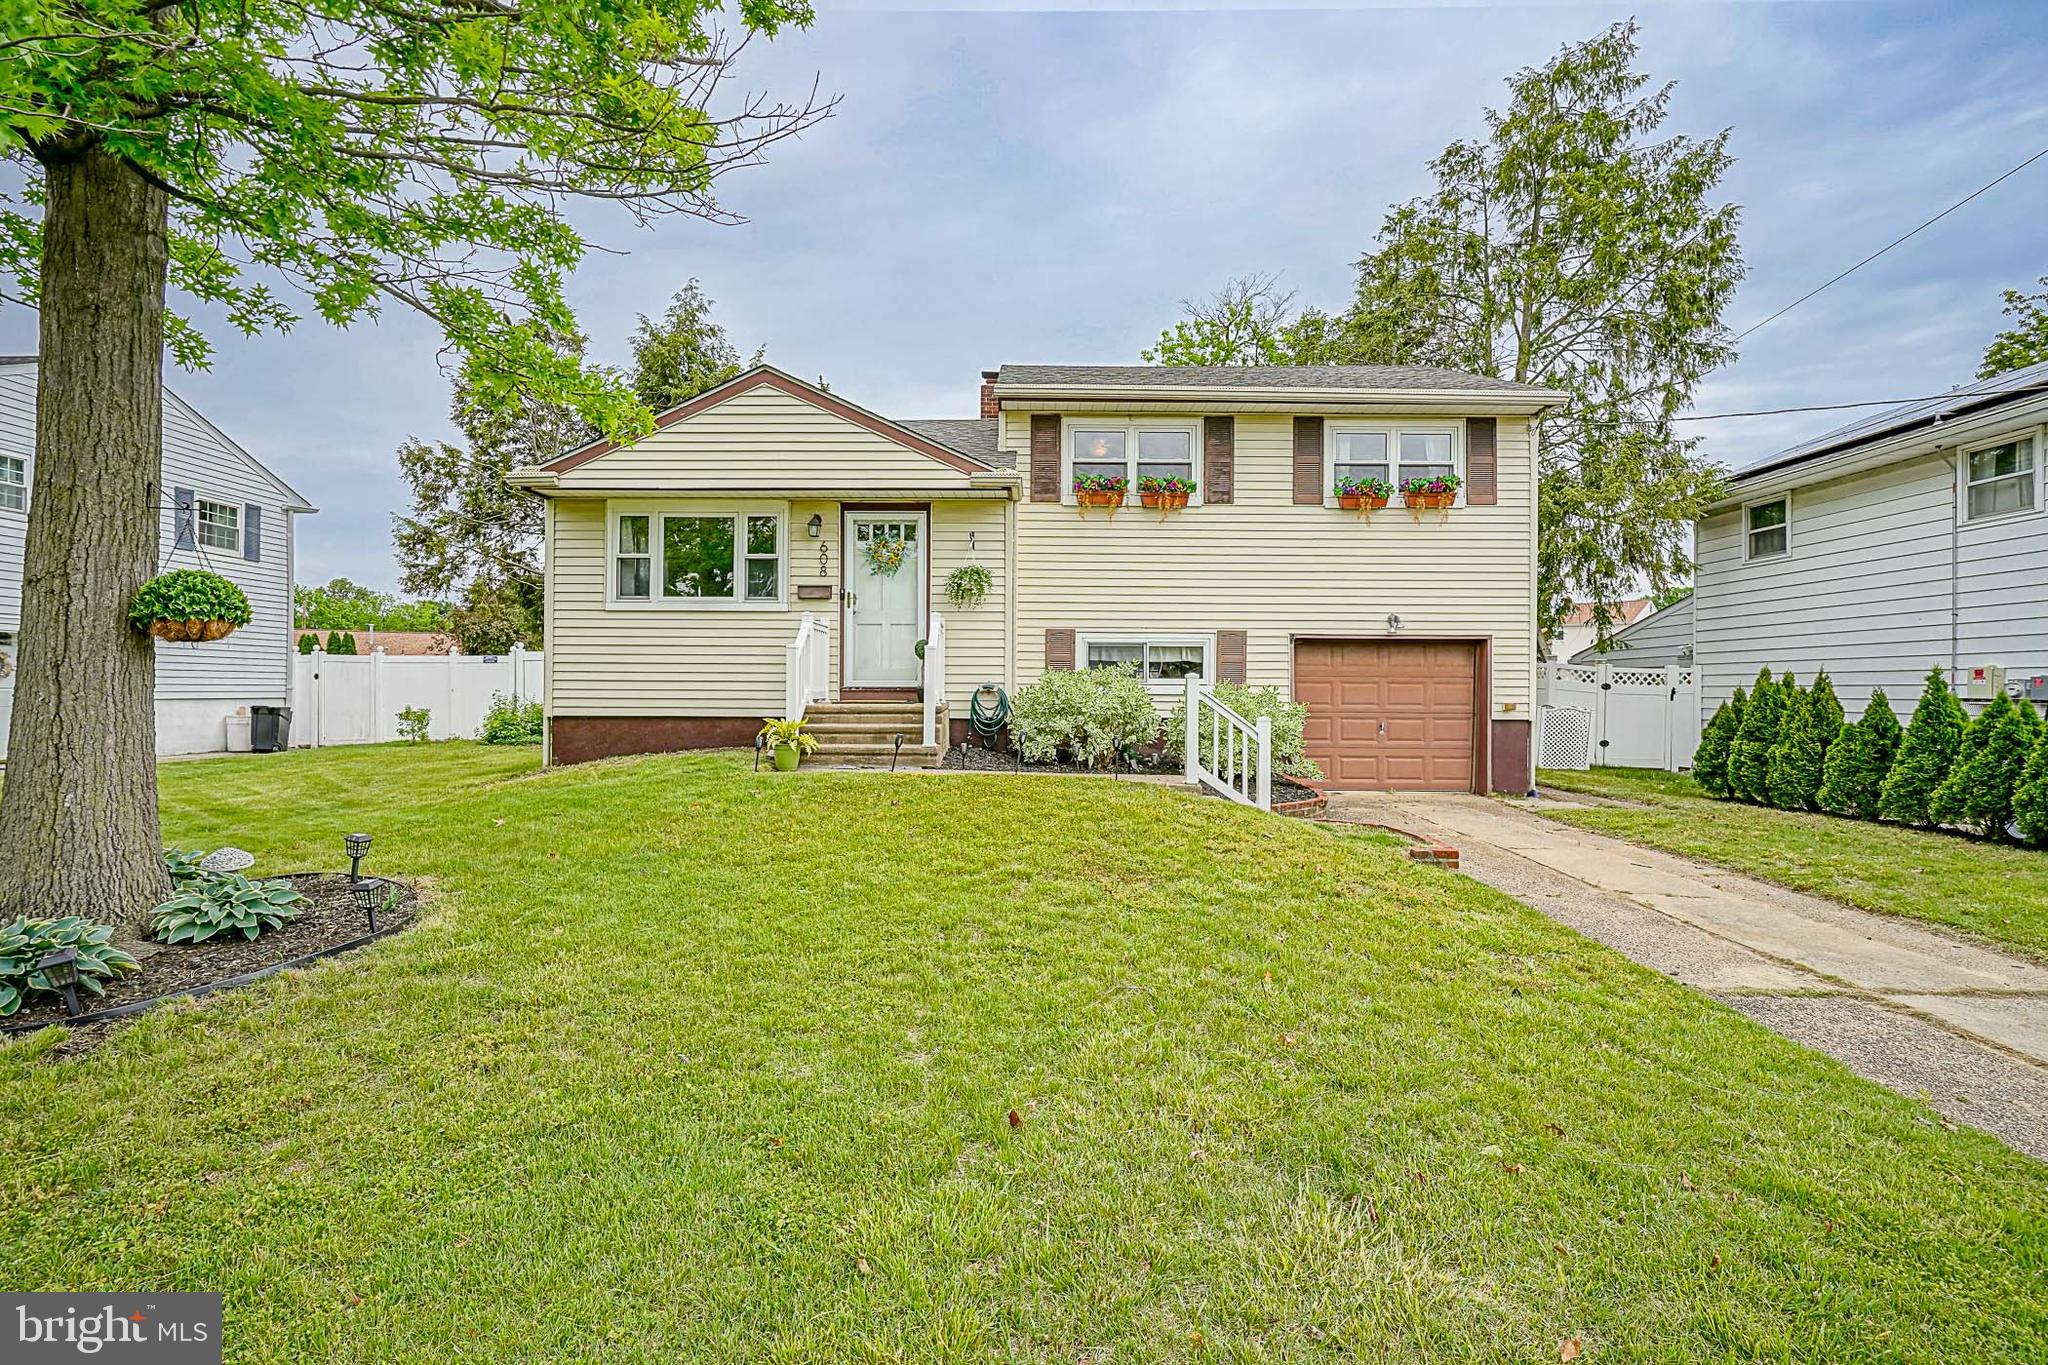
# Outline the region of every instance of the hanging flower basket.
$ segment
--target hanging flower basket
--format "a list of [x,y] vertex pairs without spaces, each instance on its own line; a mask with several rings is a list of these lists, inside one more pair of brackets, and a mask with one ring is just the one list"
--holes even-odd
[[129,621],[137,629],[169,642],[203,642],[221,639],[250,622],[252,614],[247,597],[236,584],[219,574],[203,570],[179,570],[163,574],[142,585],[130,603]]
[[1163,519],[1170,512],[1184,508],[1188,505],[1196,486],[1193,481],[1175,476],[1146,476],[1139,479],[1141,505],[1160,510]]
[[903,537],[885,535],[877,533],[868,540],[863,548],[864,557],[871,570],[879,576],[886,577],[892,576],[902,568],[907,556],[907,542]]
[[1367,514],[1386,506],[1393,491],[1393,485],[1385,480],[1344,478],[1337,481],[1334,491],[1339,507],[1348,510],[1361,511]]

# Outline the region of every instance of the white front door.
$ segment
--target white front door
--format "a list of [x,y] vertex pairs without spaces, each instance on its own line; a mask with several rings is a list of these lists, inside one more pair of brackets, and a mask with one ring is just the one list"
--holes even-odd
[[843,534],[846,554],[846,687],[915,687],[922,679],[922,665],[915,648],[924,635],[927,522],[923,512],[847,512]]

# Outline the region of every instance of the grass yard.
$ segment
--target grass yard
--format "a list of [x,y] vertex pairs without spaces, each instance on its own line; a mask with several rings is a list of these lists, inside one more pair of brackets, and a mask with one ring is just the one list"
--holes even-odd
[[165,766],[166,836],[190,847],[242,842],[271,870],[336,863],[344,830],[376,833],[373,869],[432,878],[438,899],[421,928],[305,974],[144,1018],[82,1057],[50,1058],[51,1035],[0,1048],[0,1282],[14,1288],[223,1289],[229,1360],[1274,1360],[1348,1357],[1556,1361],[1575,1337],[1588,1359],[2048,1359],[2048,1170],[1585,940],[1474,882],[1410,863],[1394,848],[1155,787],[1087,779],[751,773],[735,754],[630,760],[536,775],[532,753],[439,745],[351,749]]
[[1641,808],[1607,807],[1542,812],[1558,820],[1707,861],[1873,911],[1901,915],[1961,929],[2041,957],[2048,957],[2048,852],[1891,825],[1791,812],[1710,798],[1687,775],[1647,769],[1602,768],[1581,772],[1542,770],[1538,785],[1641,803]]

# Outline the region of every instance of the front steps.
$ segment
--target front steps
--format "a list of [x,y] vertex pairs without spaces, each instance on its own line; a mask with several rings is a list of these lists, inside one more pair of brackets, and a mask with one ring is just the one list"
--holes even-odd
[[[947,713],[943,704],[938,711],[937,745],[922,745],[923,710],[920,702],[840,702],[812,704],[805,712],[808,732],[818,741],[818,749],[806,761],[833,766],[889,768],[893,756],[897,768],[936,768],[942,763],[947,747]],[[899,733],[904,740],[899,753],[893,741]]]

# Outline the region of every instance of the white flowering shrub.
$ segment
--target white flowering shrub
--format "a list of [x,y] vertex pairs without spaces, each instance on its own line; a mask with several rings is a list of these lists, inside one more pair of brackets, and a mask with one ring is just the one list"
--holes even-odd
[[1056,762],[1063,752],[1075,761],[1093,767],[1113,761],[1118,745],[1134,749],[1157,740],[1161,724],[1153,699],[1132,665],[1075,672],[1052,671],[1019,691],[1013,700],[1010,726],[1027,762]]

